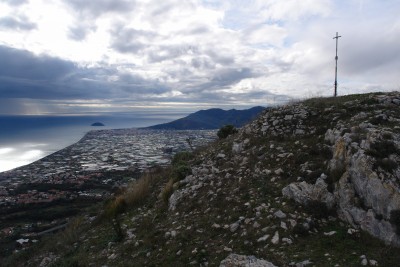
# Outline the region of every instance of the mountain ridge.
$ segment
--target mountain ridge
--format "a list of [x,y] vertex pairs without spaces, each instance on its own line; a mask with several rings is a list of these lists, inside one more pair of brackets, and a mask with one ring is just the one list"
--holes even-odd
[[147,127],[144,129],[157,129],[180,130],[188,130],[211,129],[216,129],[220,128],[225,125],[229,124],[233,125],[238,128],[242,126],[253,119],[266,108],[260,106],[256,106],[249,109],[241,110],[232,109],[228,110],[224,110],[219,108],[215,108],[204,110],[200,110],[187,116],[168,123],[160,124]]

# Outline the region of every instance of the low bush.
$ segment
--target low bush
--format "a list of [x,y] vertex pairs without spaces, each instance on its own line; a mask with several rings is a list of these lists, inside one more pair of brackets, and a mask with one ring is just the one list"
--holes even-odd
[[400,211],[399,209],[397,210],[392,210],[390,214],[390,222],[396,229],[397,236],[398,235],[400,235]]
[[182,165],[180,164],[184,163],[188,164],[187,163],[194,158],[194,157],[193,153],[186,151],[182,151],[184,152],[180,152],[176,154],[175,154],[171,162],[171,165],[173,166]]
[[300,236],[307,236],[309,233],[309,229],[303,224],[301,223],[299,223],[295,225],[292,230],[293,234]]
[[394,154],[399,152],[394,142],[390,140],[382,140],[373,143],[370,145],[370,149],[366,151],[368,156],[369,155],[378,158],[387,158],[389,155]]
[[236,133],[239,131],[232,125],[226,125],[219,129],[219,132],[218,130],[217,135],[219,138],[220,139],[224,139],[228,137],[228,136]]
[[194,157],[193,153],[187,152],[180,152],[175,155],[171,162],[172,168],[171,174],[170,177],[173,181],[174,182],[184,179],[186,176],[191,174],[191,169],[189,165],[189,163]]
[[332,215],[332,211],[329,209],[328,208],[325,203],[322,202],[317,200],[309,200],[305,206],[305,210],[309,213],[313,215],[315,218],[319,219],[326,218],[331,215]]
[[337,182],[342,177],[346,170],[345,166],[338,164],[339,165],[335,167],[337,168],[333,168],[329,169],[328,174],[328,184],[333,184]]
[[376,169],[379,167],[380,167],[384,170],[388,172],[393,172],[393,170],[397,169],[398,165],[398,163],[397,162],[393,160],[388,158],[383,158],[385,159],[377,159],[374,165],[375,170]]
[[186,176],[191,174],[192,173],[191,169],[188,165],[182,164],[181,165],[175,166],[174,167],[172,173],[171,179],[175,182],[179,181],[185,178]]

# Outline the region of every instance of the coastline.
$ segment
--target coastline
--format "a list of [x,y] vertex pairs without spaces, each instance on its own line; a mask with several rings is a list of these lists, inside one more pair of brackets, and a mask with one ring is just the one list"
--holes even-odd
[[[181,114],[177,113],[175,114],[154,116],[158,114],[116,114],[100,116],[7,116],[0,115],[0,124],[2,128],[0,132],[0,173],[9,170],[17,168],[34,162],[80,141],[86,134],[92,130],[113,129],[128,129],[133,127],[137,128],[165,122],[181,116]],[[103,122],[105,126],[90,126],[97,121]]]

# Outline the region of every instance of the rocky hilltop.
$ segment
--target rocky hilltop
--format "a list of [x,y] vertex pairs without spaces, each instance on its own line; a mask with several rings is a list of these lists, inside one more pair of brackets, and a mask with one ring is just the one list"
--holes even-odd
[[170,168],[150,171],[118,197],[108,203],[98,211],[78,218],[63,232],[25,254],[23,264],[20,257],[9,263],[36,266],[138,266],[397,266],[400,260],[400,170],[399,166],[400,132],[400,93],[394,92],[327,98],[312,99],[266,110],[255,120],[241,128],[239,132],[193,153],[181,153],[176,156]]

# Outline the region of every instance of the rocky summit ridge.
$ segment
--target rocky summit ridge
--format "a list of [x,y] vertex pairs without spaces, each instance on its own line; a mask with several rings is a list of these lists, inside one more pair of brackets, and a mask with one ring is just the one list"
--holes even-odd
[[400,92],[391,92],[305,100],[266,110],[255,120],[241,128],[239,132],[183,157],[185,163],[168,169],[148,171],[142,178],[148,189],[138,201],[129,200],[143,185],[140,180],[97,212],[91,212],[74,221],[68,229],[44,243],[25,255],[23,264],[20,257],[9,262],[32,266],[279,266],[396,266],[400,260],[400,129]]

